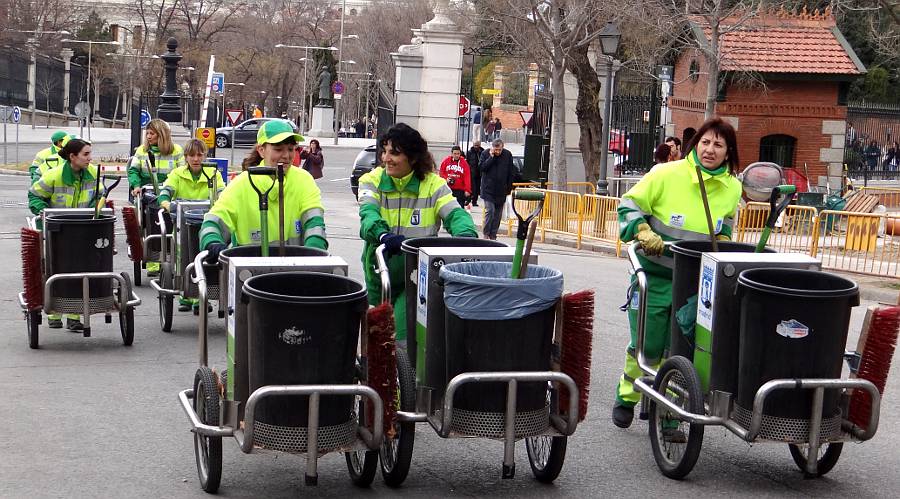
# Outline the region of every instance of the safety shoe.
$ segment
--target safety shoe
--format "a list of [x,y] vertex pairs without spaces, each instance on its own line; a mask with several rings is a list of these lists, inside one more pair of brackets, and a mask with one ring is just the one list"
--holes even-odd
[[187,303],[179,303],[178,310],[180,312],[185,312],[190,311],[192,307],[191,304]]
[[63,325],[61,319],[59,318],[48,318],[48,327],[52,329],[61,329]]
[[634,407],[622,405],[617,403],[613,408],[612,413],[612,420],[615,425],[620,428],[628,428],[631,426],[634,416]]
[[79,320],[75,319],[67,318],[66,321],[66,328],[74,332],[80,332],[84,330],[84,326]]
[[663,441],[668,442],[666,443],[683,444],[687,442],[685,434],[681,429],[675,428],[663,428],[662,431]]

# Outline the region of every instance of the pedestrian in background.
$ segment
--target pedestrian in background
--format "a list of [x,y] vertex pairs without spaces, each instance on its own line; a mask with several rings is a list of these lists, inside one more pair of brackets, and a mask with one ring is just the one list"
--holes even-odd
[[877,143],[877,141],[873,139],[866,148],[864,154],[865,154],[867,169],[873,171],[877,169],[878,164],[881,151]]
[[672,148],[668,145],[664,143],[657,146],[654,152],[654,165],[657,164],[666,163],[672,161]]
[[497,118],[494,118],[494,128],[493,126],[494,134],[493,139],[499,139],[502,129],[502,123],[498,116]]
[[665,137],[664,144],[668,145],[670,149],[670,155],[668,161],[675,161],[681,159],[681,151],[682,141],[678,138],[673,136]]
[[471,193],[471,188],[470,167],[466,159],[462,157],[462,152],[460,146],[454,145],[451,150],[451,154],[442,161],[439,170],[439,176],[445,179],[454,196],[462,208],[465,208],[468,198]]
[[315,139],[311,139],[308,148],[299,147],[295,153],[293,163],[296,166],[300,166],[312,175],[315,180],[323,176],[324,159],[321,147],[319,141]]
[[482,175],[481,196],[484,201],[484,212],[482,232],[486,239],[496,240],[506,198],[511,191],[516,171],[511,153],[505,149],[503,141],[495,138],[492,143],[491,148],[483,152],[479,165]]
[[469,164],[471,177],[471,184],[472,188],[470,198],[472,206],[478,206],[478,199],[480,195],[481,177],[481,172],[479,167],[481,156],[484,150],[480,141],[475,141],[474,143],[467,153],[466,159]]

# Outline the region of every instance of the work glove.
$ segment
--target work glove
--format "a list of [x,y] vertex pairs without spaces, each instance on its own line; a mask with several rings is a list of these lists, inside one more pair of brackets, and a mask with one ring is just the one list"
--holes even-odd
[[651,256],[658,256],[662,255],[664,248],[664,243],[660,236],[654,232],[652,230],[649,225],[645,223],[640,223],[637,228],[638,230],[635,238],[638,240],[646,255]]
[[215,242],[208,245],[207,248],[208,254],[206,257],[205,262],[209,264],[218,264],[219,254],[227,247],[226,244],[222,243]]
[[170,208],[171,202],[169,201],[162,201],[159,206],[167,212],[170,212]]
[[401,253],[401,246],[406,236],[396,234],[386,233],[379,238],[380,242],[386,246],[387,256],[397,255]]

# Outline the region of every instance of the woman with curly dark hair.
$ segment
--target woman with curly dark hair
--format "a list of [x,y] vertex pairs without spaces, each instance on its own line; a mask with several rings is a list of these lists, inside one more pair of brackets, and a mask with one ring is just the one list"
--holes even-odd
[[381,280],[376,271],[375,249],[382,244],[386,245],[390,280],[393,284],[391,300],[394,306],[397,340],[406,339],[405,300],[403,273],[404,261],[401,255],[401,244],[407,238],[437,236],[443,222],[450,234],[459,237],[477,237],[477,232],[470,215],[459,206],[445,180],[434,173],[434,161],[426,142],[416,130],[403,123],[397,123],[380,138],[381,165],[360,178],[358,194],[361,238],[365,241],[362,259],[370,304],[377,305],[381,299]]

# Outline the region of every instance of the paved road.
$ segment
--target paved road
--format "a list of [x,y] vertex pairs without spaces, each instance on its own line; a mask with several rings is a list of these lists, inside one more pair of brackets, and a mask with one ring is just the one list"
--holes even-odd
[[[31,350],[26,346],[25,325],[14,299],[20,285],[18,230],[25,214],[23,177],[0,176],[0,252],[8,263],[0,267],[0,279],[10,285],[0,305],[0,323],[6,333],[0,340],[0,392],[5,400],[4,437],[0,441],[0,497],[157,497],[178,498],[207,497],[198,486],[190,431],[175,398],[178,391],[190,386],[196,365],[196,321],[190,314],[177,313],[172,334],[159,332],[156,298],[146,286],[137,291],[145,303],[137,309],[137,332],[133,347],[122,347],[117,327],[96,321],[93,338],[42,328],[41,350]],[[390,490],[377,479],[371,490],[361,491],[349,484],[342,455],[328,455],[321,460],[319,488],[311,489],[303,485],[304,458],[275,453],[242,454],[232,440],[224,443],[223,497],[292,497],[304,494],[339,497],[350,495],[425,497],[444,496],[611,497],[690,496],[819,497],[895,497],[900,484],[897,430],[900,426],[900,368],[895,369],[882,410],[881,430],[872,443],[848,446],[835,470],[824,479],[803,480],[783,444],[750,446],[720,429],[709,428],[700,462],[687,481],[675,482],[661,477],[653,461],[643,421],[626,431],[617,429],[609,422],[609,410],[627,336],[626,316],[617,310],[625,292],[627,265],[623,260],[538,244],[541,262],[565,272],[567,289],[596,288],[597,300],[591,403],[587,418],[570,440],[566,464],[556,485],[544,486],[531,479],[523,446],[517,448],[518,476],[513,480],[500,480],[501,443],[481,440],[440,440],[427,426],[419,426],[412,470],[403,489]],[[344,179],[355,150],[326,148],[326,177],[321,180],[332,252],[349,262],[352,277],[361,278],[356,207]],[[215,318],[211,325],[211,365],[224,366],[224,324]],[[116,269],[130,271],[120,227]],[[850,337],[853,345],[861,322],[861,308],[854,314]]]

